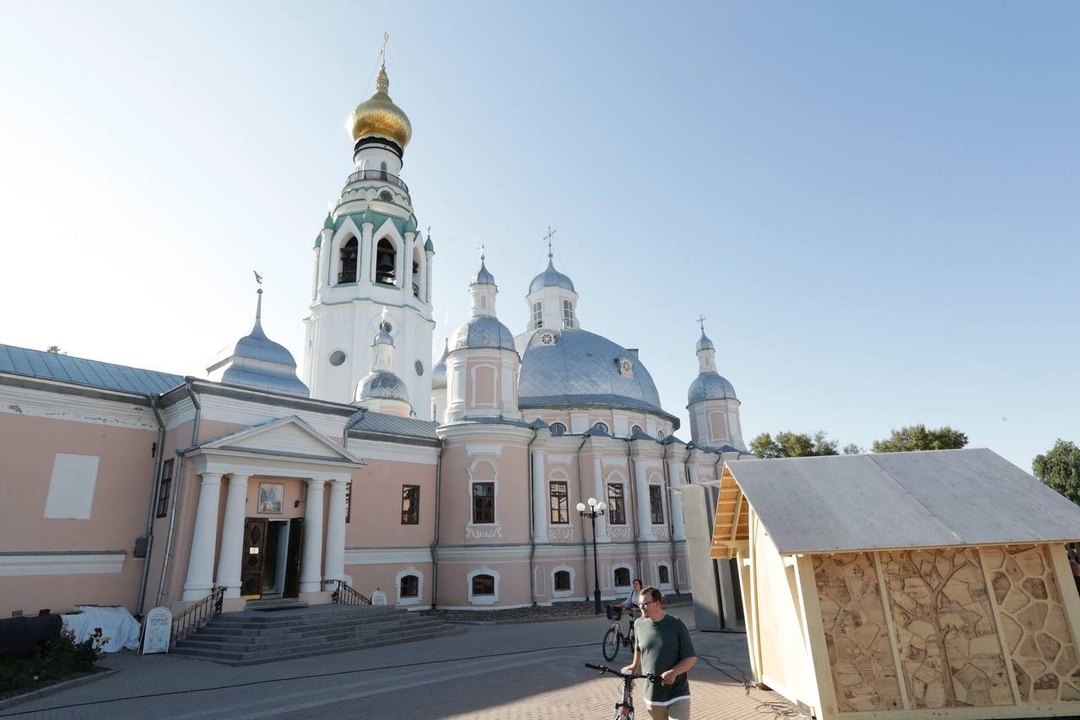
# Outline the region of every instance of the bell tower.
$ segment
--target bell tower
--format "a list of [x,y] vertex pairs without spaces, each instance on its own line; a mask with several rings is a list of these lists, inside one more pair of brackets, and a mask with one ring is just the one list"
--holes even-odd
[[384,331],[391,334],[395,348],[392,372],[406,384],[413,409],[425,420],[431,408],[432,333],[431,272],[434,251],[429,232],[426,240],[419,231],[408,187],[401,177],[404,150],[412,135],[411,121],[388,95],[389,81],[385,66],[385,39],[376,86],[376,92],[352,111],[346,124],[353,141],[353,169],[314,243],[315,264],[310,315],[305,319],[306,333],[304,376],[312,397],[344,403],[353,402],[361,382],[374,365],[372,337]]

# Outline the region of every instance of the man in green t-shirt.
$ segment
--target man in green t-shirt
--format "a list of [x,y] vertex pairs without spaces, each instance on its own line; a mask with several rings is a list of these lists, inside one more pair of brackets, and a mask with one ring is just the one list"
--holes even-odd
[[646,683],[644,691],[646,705],[653,720],[688,720],[690,716],[690,692],[686,673],[697,662],[697,656],[685,624],[679,618],[663,613],[661,591],[649,585],[640,591],[639,601],[642,617],[635,622],[634,628],[636,641],[633,662],[621,670],[625,673],[655,674],[657,681]]

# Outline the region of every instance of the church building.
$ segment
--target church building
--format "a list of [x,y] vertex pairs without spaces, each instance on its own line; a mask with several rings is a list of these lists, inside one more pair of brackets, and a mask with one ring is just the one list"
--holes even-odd
[[[252,599],[291,598],[327,603],[340,583],[368,596],[379,590],[400,608],[509,608],[592,598],[596,586],[605,599],[624,599],[636,577],[667,592],[692,592],[682,494],[685,486],[717,483],[724,460],[746,456],[735,388],[718,373],[715,346],[702,329],[696,348],[700,374],[687,378],[690,443],[676,438],[680,420],[662,407],[653,378],[638,352],[580,326],[576,287],[549,255],[547,268],[532,280],[516,335],[496,312],[498,247],[481,257],[468,284],[471,312],[434,359],[433,241],[420,233],[412,198],[403,177],[403,158],[413,130],[406,114],[391,100],[384,66],[373,96],[356,107],[349,119],[355,167],[314,239],[314,272],[301,371],[290,351],[267,337],[262,328],[260,288],[252,330],[198,376],[181,376],[0,344],[0,616],[68,611],[78,604],[122,605],[137,615],[162,604],[174,612],[223,588],[225,612],[243,609]],[[594,527],[575,507],[592,499],[607,505]]]

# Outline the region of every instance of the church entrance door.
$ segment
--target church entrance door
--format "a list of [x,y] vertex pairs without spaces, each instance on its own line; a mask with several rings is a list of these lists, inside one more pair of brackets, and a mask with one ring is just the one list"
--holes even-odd
[[249,599],[289,598],[298,596],[300,563],[302,544],[302,519],[296,518],[289,520],[269,520],[262,518],[248,518],[245,523],[245,538],[241,580],[241,595]]

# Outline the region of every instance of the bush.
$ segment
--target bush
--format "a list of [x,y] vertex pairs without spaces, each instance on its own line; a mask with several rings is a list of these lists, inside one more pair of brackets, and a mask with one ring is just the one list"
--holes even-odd
[[104,645],[108,640],[98,628],[94,635],[79,643],[75,642],[73,631],[61,632],[59,636],[38,646],[33,655],[27,659],[10,658],[5,654],[0,655],[0,693],[10,693],[65,679],[70,675],[92,671]]

